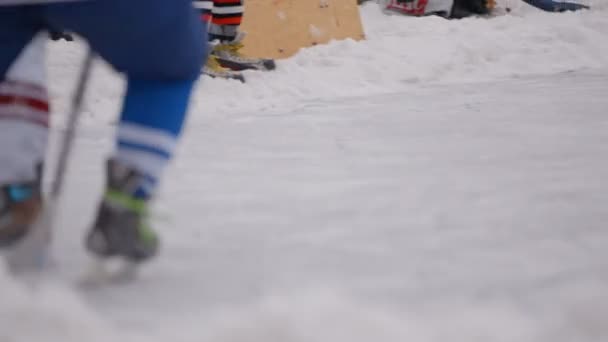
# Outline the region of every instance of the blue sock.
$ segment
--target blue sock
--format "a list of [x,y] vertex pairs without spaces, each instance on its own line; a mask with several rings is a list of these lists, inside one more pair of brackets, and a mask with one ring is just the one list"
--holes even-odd
[[161,81],[137,80],[129,79],[127,91],[117,134],[117,147],[114,158],[122,164],[132,167],[145,176],[144,180],[135,194],[138,198],[148,198],[153,194],[162,172],[171,158],[185,119],[190,95],[194,84],[194,80],[180,81]]

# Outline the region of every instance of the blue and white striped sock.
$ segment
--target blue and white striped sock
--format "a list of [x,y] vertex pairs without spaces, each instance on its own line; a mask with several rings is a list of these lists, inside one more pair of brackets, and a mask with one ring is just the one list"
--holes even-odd
[[162,81],[136,80],[130,79],[129,81],[120,123],[118,127],[116,152],[113,159],[126,166],[133,168],[142,175],[144,179],[134,195],[140,198],[148,198],[153,195],[156,187],[161,177],[162,172],[172,157],[185,117],[190,94],[195,80],[175,81]]
[[154,128],[148,127],[132,123],[124,122],[119,124],[117,140],[117,149],[114,159],[122,164],[133,168],[144,175],[143,181],[138,191],[135,195],[138,197],[147,198],[152,195],[164,169],[170,160],[176,145],[177,137],[169,132]]

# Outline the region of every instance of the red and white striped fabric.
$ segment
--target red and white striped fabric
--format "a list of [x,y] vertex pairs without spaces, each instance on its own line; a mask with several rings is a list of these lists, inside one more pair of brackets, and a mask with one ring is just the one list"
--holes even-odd
[[241,23],[244,10],[243,0],[194,0],[193,3],[194,7],[200,11],[202,19],[207,22],[210,22],[217,25],[240,25]]
[[48,139],[49,113],[49,101],[46,89],[40,85],[20,81],[6,80],[0,83],[0,184],[4,184],[16,182],[30,181],[36,177],[36,165],[44,160]]
[[386,9],[395,11],[411,15],[416,15],[416,16],[425,14],[425,10],[428,0],[417,0],[402,2],[396,0],[392,0],[388,2]]
[[24,181],[30,181],[36,177],[36,165],[44,160],[48,138],[48,131],[50,115],[49,97],[46,87],[46,80],[44,64],[46,42],[48,38],[46,34],[42,33],[35,37],[21,53],[11,66],[0,84],[0,184]]
[[49,127],[49,119],[50,109],[47,91],[45,87],[38,85],[25,83],[17,81],[6,80],[0,83],[0,120],[20,120],[45,127]]
[[385,9],[407,15],[418,16],[435,13],[443,13],[450,14],[453,6],[453,0],[413,0],[409,1],[387,0]]
[[46,43],[48,39],[45,33],[40,33],[26,46],[10,67],[4,77],[0,76],[0,79],[5,78],[0,83],[0,120],[6,120],[6,119],[26,121],[44,127],[48,127],[49,123],[49,104],[48,93],[46,87],[46,72],[44,63],[46,51]]
[[241,24],[244,10],[244,5],[243,0],[194,0],[193,5],[200,13],[201,19],[208,24],[209,41],[218,40],[221,42],[228,42],[234,40],[238,33],[238,28]]

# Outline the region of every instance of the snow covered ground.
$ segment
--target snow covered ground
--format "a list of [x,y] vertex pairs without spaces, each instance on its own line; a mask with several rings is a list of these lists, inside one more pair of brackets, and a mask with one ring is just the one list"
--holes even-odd
[[[101,65],[95,71],[61,216],[56,249],[60,276],[32,290],[0,270],[0,342],[62,341],[357,342],[382,341],[591,342],[608,340],[608,234],[605,230],[608,214],[608,7],[602,4],[588,13],[545,14],[511,0],[511,14],[495,18],[448,21],[438,18],[410,18],[383,15],[373,3],[361,7],[368,40],[336,42],[301,52],[271,73],[248,73],[248,84],[206,78],[197,90],[187,132],[160,195],[158,227],[164,236],[164,255],[145,270],[136,284],[84,292],[71,286],[88,262],[80,243],[101,189],[101,160],[111,149],[111,132],[123,86],[119,78]],[[50,75],[56,111],[54,131],[58,136],[83,49],[79,44],[55,43],[51,49]]]

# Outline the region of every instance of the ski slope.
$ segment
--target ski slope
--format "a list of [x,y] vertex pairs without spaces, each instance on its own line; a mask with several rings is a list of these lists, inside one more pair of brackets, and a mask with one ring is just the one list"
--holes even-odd
[[[383,15],[373,3],[361,7],[368,40],[361,42],[343,41],[306,50],[289,60],[279,62],[276,73],[247,73],[248,83],[204,79],[196,92],[187,130],[156,205],[164,241],[163,256],[144,270],[138,283],[83,292],[72,285],[88,264],[81,242],[102,187],[102,160],[112,149],[111,135],[123,88],[121,79],[100,62],[95,69],[59,220],[55,250],[58,263],[57,275],[31,289],[0,270],[0,342],[158,341],[199,342],[367,342],[371,341],[598,342],[608,340],[608,235],[605,230],[608,214],[608,8],[602,4],[590,12],[547,14],[511,0],[511,14],[495,18],[448,21],[438,18],[411,18]],[[84,51],[82,44],[60,42],[50,45],[50,81],[56,113],[53,124],[54,138],[61,134],[69,97]]]

